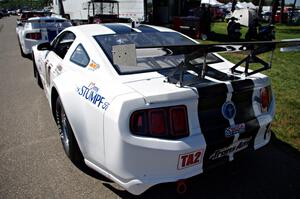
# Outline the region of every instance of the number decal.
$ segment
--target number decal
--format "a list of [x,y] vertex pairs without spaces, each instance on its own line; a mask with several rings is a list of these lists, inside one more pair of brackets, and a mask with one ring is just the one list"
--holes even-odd
[[201,163],[202,159],[203,150],[198,150],[196,151],[184,154],[179,155],[178,165],[177,167],[179,170],[182,169],[193,166],[197,165]]

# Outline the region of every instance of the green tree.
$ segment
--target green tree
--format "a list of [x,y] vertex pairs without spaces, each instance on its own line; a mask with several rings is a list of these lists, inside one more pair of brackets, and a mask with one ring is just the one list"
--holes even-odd
[[290,18],[292,21],[294,14],[295,9],[297,1],[298,0],[294,0],[293,7],[292,5],[292,10]]
[[3,0],[1,1],[0,2],[0,6],[4,8],[21,8],[26,7],[34,9],[35,8],[41,8],[50,5],[51,0]]
[[284,12],[285,0],[281,0],[281,19],[280,20],[282,24],[285,20],[284,17]]
[[265,0],[259,0],[258,7],[259,5],[258,14],[260,18],[261,16],[261,15],[264,3],[265,3]]

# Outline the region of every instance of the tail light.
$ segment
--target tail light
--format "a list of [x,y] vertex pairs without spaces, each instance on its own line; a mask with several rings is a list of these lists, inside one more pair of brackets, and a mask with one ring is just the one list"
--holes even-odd
[[144,111],[137,111],[133,113],[130,120],[130,125],[131,131],[141,135],[146,133],[146,116]]
[[167,125],[167,120],[166,122],[167,116],[166,111],[163,109],[154,109],[152,110],[148,110],[148,117],[149,129],[150,135],[156,136],[159,137],[167,135],[168,130]]
[[41,33],[27,33],[26,36],[27,39],[40,40],[42,39],[42,37]]
[[172,107],[174,108],[170,108],[170,112],[171,118],[172,118],[170,122],[171,124],[171,133],[175,136],[179,136],[188,135],[188,123],[186,113],[186,109],[181,107]]
[[181,106],[167,107],[162,108],[148,109],[136,111],[131,115],[130,120],[130,129],[133,134],[138,135],[152,137],[157,137],[171,139],[176,139],[188,136],[189,134],[188,121],[186,107],[182,105]]
[[271,100],[272,95],[271,92],[271,88],[269,87],[265,87],[260,90],[261,104],[261,108],[262,112],[266,112],[268,111]]

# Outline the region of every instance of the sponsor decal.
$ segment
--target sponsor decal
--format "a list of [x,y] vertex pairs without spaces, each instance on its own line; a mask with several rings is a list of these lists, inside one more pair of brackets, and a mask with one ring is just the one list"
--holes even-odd
[[59,64],[54,70],[54,72],[57,76],[61,74],[62,68],[61,64],[60,66]]
[[90,64],[89,65],[89,69],[93,70],[93,71],[98,69],[99,67],[100,69],[100,65],[96,63],[92,60]]
[[232,153],[235,153],[247,148],[250,142],[252,137],[248,138],[247,138],[239,140],[231,145],[227,147],[217,150],[209,157],[209,159],[214,160],[222,157],[227,156]]
[[59,66],[58,64],[57,69],[60,73],[62,70],[62,66],[60,65]]
[[229,127],[225,129],[225,137],[228,137],[226,138],[234,136],[236,134],[244,133],[245,131],[245,125],[246,124],[243,123],[239,124]]
[[225,118],[229,120],[229,119],[233,119],[235,117],[236,113],[236,109],[234,103],[232,101],[228,101],[224,103],[222,107],[222,113],[224,117]]
[[184,154],[179,155],[178,163],[178,167],[177,165],[178,170],[193,166],[194,166],[201,163],[202,159],[202,150],[198,150],[196,151]]
[[88,86],[83,85],[82,87],[76,89],[77,93],[85,99],[89,101],[98,107],[104,110],[107,110],[110,104],[111,103],[106,102],[105,97],[104,97],[100,94],[100,90],[99,89],[95,84],[96,83],[91,82]]

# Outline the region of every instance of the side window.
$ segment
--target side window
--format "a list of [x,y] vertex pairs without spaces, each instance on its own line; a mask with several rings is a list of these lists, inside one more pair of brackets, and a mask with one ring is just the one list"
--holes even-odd
[[86,67],[88,64],[90,60],[90,59],[86,51],[82,45],[83,44],[79,44],[76,48],[71,56],[70,61],[72,61],[74,63],[83,67]]
[[74,41],[76,37],[75,36],[72,32],[64,32],[63,34],[58,37],[54,42],[53,40],[53,50],[57,55],[63,59],[68,51],[70,47]]

